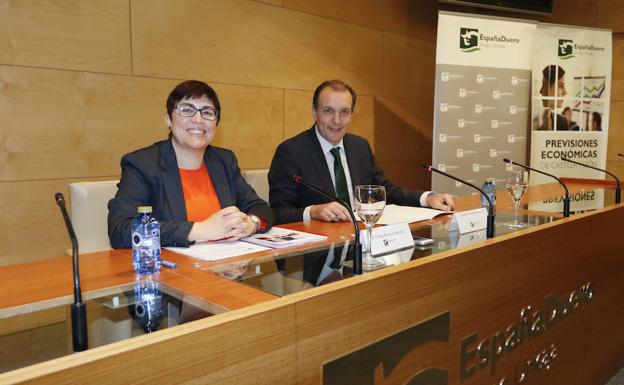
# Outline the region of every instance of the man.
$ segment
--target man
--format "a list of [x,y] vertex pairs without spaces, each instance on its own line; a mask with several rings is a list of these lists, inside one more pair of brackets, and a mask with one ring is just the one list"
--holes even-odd
[[542,96],[542,105],[546,108],[543,114],[542,125],[538,128],[541,130],[555,130],[560,131],[565,130],[569,130],[568,121],[564,116],[556,113],[554,108],[561,108],[563,103],[563,98],[567,93],[565,86],[565,72],[562,67],[555,65],[548,65],[543,70],[543,80],[540,92]]
[[595,111],[593,113],[592,111],[592,116],[591,131],[602,131],[601,124],[602,118],[599,112]]
[[454,204],[451,195],[411,191],[395,185],[387,179],[377,163],[367,139],[348,133],[356,101],[355,91],[348,85],[339,80],[329,80],[319,85],[314,93],[312,111],[315,122],[313,127],[279,145],[274,156],[269,173],[270,203],[276,214],[277,223],[283,223],[314,219],[329,222],[350,220],[349,212],[343,207],[296,183],[293,179],[293,175],[299,175],[306,181],[330,193],[334,193],[353,207],[353,190],[356,185],[372,184],[386,186],[387,203],[414,206],[426,206],[443,210],[453,210]]
[[572,120],[572,109],[569,107],[565,107],[563,111],[562,110],[562,114],[566,119],[569,131],[579,131],[579,127],[577,123]]

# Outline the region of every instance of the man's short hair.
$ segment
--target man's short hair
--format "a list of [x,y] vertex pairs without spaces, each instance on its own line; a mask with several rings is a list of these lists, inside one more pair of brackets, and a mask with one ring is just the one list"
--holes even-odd
[[166,102],[167,114],[171,119],[173,110],[180,101],[184,99],[198,99],[205,96],[211,101],[215,109],[218,123],[221,117],[220,108],[220,103],[217,95],[213,88],[203,82],[196,80],[186,80],[176,86],[169,95]]
[[569,107],[565,107],[562,112],[562,114],[564,114],[568,111],[572,112],[571,111],[571,108]]
[[550,85],[554,84],[557,79],[561,79],[565,74],[565,72],[563,68],[559,66],[552,64],[545,67],[542,72],[543,74],[543,81],[548,83]]
[[313,100],[313,108],[317,110],[318,104],[318,99],[320,94],[323,89],[329,87],[333,90],[338,92],[342,92],[347,91],[351,94],[352,98],[352,104],[351,109],[353,113],[356,101],[356,93],[352,87],[341,80],[335,79],[325,81],[319,85],[316,89],[314,93]]

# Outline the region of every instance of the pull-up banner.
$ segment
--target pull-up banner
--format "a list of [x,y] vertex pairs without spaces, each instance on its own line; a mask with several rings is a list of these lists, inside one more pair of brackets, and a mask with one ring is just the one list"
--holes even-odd
[[[537,30],[539,38],[533,46],[532,101],[531,166],[561,177],[604,179],[604,173],[581,167],[561,160],[567,158],[601,168],[605,168],[608,132],[612,51],[612,37],[610,31],[539,24]],[[601,207],[603,203],[602,191],[572,195],[572,211],[578,211]],[[553,201],[531,204],[531,209],[560,211],[561,201],[556,199]],[[552,182],[542,175],[531,175],[531,185]]]
[[[432,165],[479,185],[485,178],[495,178],[499,188],[503,187],[507,168],[501,160],[506,158],[529,163],[533,167],[561,177],[604,179],[603,173],[562,161],[563,157],[601,168],[605,168],[608,132],[612,50],[611,31],[544,24],[529,21],[445,12],[440,12],[438,24]],[[602,192],[572,195],[572,210],[580,211],[603,206]],[[432,190],[461,194],[473,192],[461,184],[435,174],[432,178]],[[530,209],[561,212],[561,198],[532,204]],[[531,173],[530,184],[539,184],[553,182],[536,173]],[[530,157],[526,154],[530,143]]]
[[[436,57],[436,83],[433,140],[433,166],[479,185],[487,178],[495,178],[498,183],[504,185],[506,170],[502,158],[526,159],[530,91],[532,42],[536,26],[535,22],[529,22],[452,13],[439,12]],[[435,174],[432,177],[432,190],[464,194],[473,193],[471,188]]]

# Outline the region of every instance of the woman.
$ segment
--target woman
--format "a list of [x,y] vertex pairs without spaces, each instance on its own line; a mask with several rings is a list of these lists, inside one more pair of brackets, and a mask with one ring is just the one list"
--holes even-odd
[[175,87],[167,98],[165,122],[170,128],[169,139],[125,155],[121,161],[122,173],[117,194],[109,203],[108,230],[111,244],[113,248],[131,247],[131,223],[137,215],[137,206],[150,205],[161,226],[161,245],[166,246],[187,246],[198,240],[239,239],[255,233],[268,230],[274,221],[274,214],[266,202],[259,198],[251,186],[245,182],[238,167],[236,158],[232,151],[210,145],[220,119],[220,103],[214,90],[205,83],[189,79]]

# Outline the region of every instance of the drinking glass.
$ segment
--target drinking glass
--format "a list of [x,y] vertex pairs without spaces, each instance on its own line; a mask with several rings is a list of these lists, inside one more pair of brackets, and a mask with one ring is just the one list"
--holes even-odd
[[508,172],[506,183],[506,187],[513,201],[514,207],[514,221],[504,224],[509,228],[518,229],[527,227],[527,224],[519,221],[518,218],[518,212],[521,200],[528,190],[527,174],[523,170],[513,169]]
[[367,238],[367,243],[366,252],[362,260],[362,270],[371,270],[384,264],[383,262],[379,261],[372,257],[372,228],[381,216],[386,204],[386,192],[384,186],[374,185],[358,185],[355,189],[355,208],[360,218],[366,224]]

